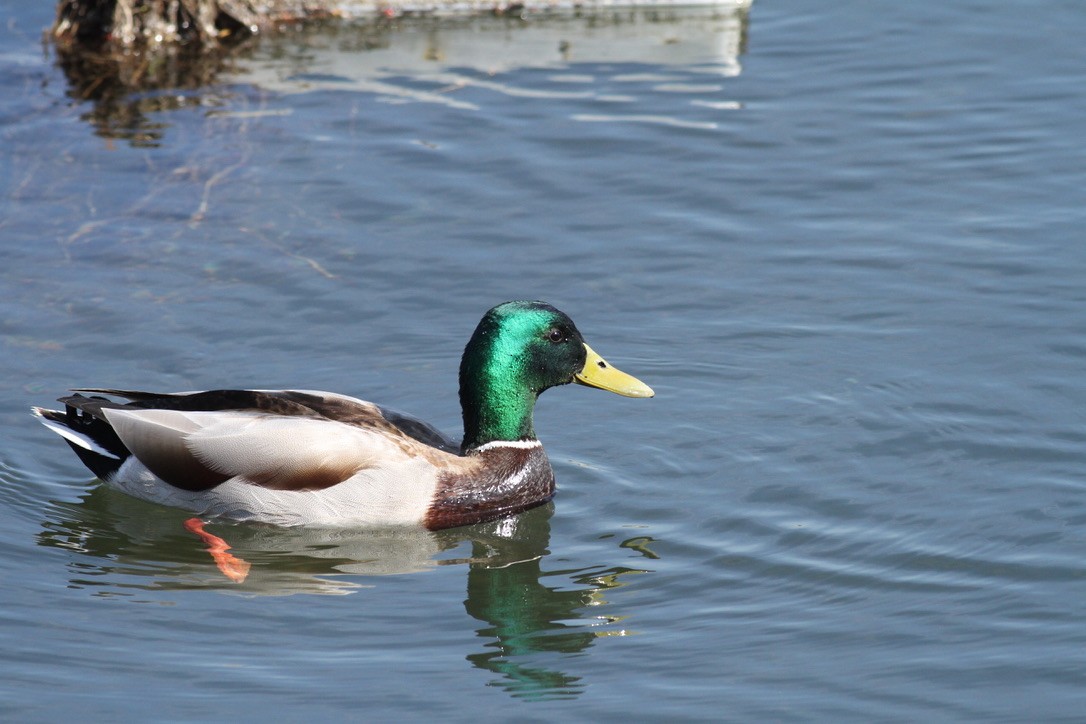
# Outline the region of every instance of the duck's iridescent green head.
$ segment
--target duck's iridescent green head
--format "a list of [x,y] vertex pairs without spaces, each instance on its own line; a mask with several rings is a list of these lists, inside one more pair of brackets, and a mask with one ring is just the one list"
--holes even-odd
[[460,394],[465,430],[463,448],[465,452],[491,441],[535,440],[532,417],[535,401],[542,391],[553,386],[576,382],[633,397],[650,397],[654,394],[648,386],[610,366],[585,344],[583,337],[569,317],[549,304],[536,301],[512,301],[494,307],[483,317],[465,349],[460,368]]

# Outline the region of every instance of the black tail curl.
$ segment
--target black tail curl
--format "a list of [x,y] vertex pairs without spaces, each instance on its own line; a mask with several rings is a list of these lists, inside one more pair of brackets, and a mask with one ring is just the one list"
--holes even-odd
[[111,455],[106,455],[83,447],[66,439],[69,445],[84,464],[97,476],[103,479],[116,471],[131,454],[101,413],[102,407],[119,407],[123,406],[104,398],[95,396],[89,397],[79,394],[58,399],[65,405],[65,411],[40,410],[41,417],[66,427],[76,433],[91,440],[100,448]]

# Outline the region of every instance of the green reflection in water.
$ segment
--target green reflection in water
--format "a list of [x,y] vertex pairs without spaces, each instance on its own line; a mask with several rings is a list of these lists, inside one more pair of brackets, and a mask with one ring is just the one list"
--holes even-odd
[[517,561],[494,565],[493,554],[486,541],[473,541],[474,562],[469,571],[465,608],[469,614],[486,625],[478,629],[477,634],[487,641],[482,652],[471,654],[467,657],[475,666],[501,675],[490,684],[503,688],[514,696],[532,699],[576,698],[586,686],[579,677],[564,672],[561,667],[567,657],[582,653],[600,637],[626,635],[630,632],[615,627],[624,617],[607,613],[605,591],[626,585],[622,577],[647,571],[623,567],[546,571],[541,566],[548,552],[550,510],[545,514],[525,515],[511,521],[521,530],[516,539],[524,546]]

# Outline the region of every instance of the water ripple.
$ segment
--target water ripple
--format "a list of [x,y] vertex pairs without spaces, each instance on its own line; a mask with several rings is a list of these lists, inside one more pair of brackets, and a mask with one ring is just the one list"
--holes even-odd
[[680,128],[702,130],[717,130],[718,124],[714,122],[702,122],[686,120],[667,116],[647,115],[611,115],[589,114],[574,114],[570,116],[575,121],[598,123],[636,123],[666,126]]

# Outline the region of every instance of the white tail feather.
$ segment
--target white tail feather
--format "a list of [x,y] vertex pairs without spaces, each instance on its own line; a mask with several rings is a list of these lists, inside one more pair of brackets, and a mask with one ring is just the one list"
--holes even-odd
[[86,435],[75,431],[61,423],[45,418],[42,413],[42,408],[33,408],[31,413],[37,416],[42,424],[73,444],[92,452],[114,459],[120,460],[119,456],[98,445],[93,439]]

